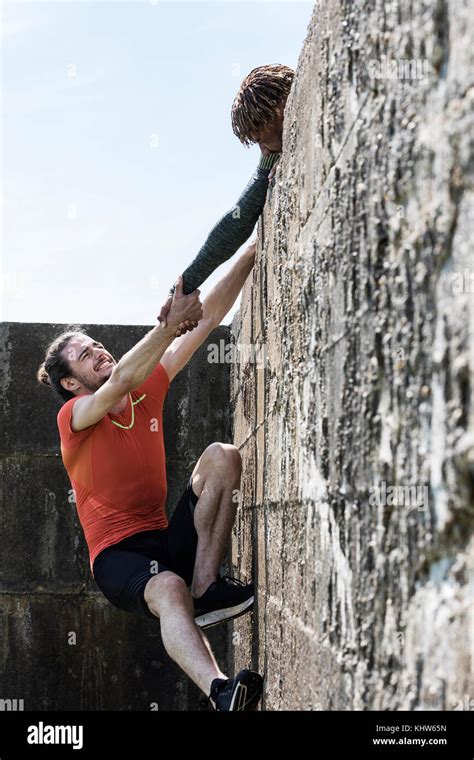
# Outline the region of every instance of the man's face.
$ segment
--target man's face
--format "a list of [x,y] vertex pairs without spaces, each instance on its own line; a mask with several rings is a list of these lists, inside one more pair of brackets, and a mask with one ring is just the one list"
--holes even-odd
[[260,148],[265,148],[271,152],[281,152],[282,148],[282,141],[283,123],[284,119],[283,114],[283,108],[277,110],[277,112],[275,117],[272,122],[263,126],[258,130],[252,134],[252,140],[259,144]]
[[63,356],[68,359],[71,370],[71,377],[65,379],[67,389],[76,394],[87,391],[94,392],[104,384],[110,376],[116,362],[112,355],[98,342],[86,335],[82,335],[71,339],[63,350]]

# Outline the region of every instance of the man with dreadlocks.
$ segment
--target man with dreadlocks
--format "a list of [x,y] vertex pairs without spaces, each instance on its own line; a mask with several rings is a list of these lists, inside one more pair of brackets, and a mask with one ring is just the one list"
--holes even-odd
[[[281,155],[284,109],[294,76],[293,70],[286,66],[278,64],[259,66],[252,70],[243,81],[232,105],[231,120],[234,133],[246,147],[258,142],[262,153],[259,163],[249,182],[233,208],[223,215],[213,228],[195,258],[183,273],[183,292],[187,294],[192,292],[202,284],[218,266],[230,258],[249,237],[264,207],[269,180]],[[158,319],[166,323],[166,316],[175,286],[170,289],[170,296],[161,311]]]

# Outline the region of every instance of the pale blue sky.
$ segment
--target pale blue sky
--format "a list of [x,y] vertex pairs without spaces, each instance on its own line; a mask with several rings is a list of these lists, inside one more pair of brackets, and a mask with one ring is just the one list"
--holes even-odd
[[[153,324],[170,286],[196,254],[214,223],[236,201],[259,159],[258,145],[246,150],[232,133],[229,109],[242,79],[254,67],[268,62],[296,66],[314,3],[301,0],[257,2],[153,2],[19,2],[2,4],[1,201],[2,266],[0,316],[1,321]],[[227,262],[201,287],[201,299],[229,266]],[[229,324],[239,302],[223,321]]]

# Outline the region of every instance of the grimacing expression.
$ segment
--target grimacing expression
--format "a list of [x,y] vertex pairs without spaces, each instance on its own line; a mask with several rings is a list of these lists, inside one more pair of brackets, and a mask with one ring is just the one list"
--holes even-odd
[[112,355],[104,348],[103,344],[96,341],[86,335],[81,335],[76,338],[72,338],[62,352],[64,357],[68,360],[71,371],[71,376],[85,387],[89,391],[94,392],[105,383],[111,374],[116,362]]

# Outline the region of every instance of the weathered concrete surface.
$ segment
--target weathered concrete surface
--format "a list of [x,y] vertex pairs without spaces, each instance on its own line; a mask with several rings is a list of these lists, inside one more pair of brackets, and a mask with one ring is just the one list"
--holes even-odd
[[[127,710],[150,710],[156,703],[159,709],[208,709],[207,699],[170,659],[161,644],[159,623],[114,608],[101,594],[90,573],[87,549],[74,504],[70,502],[70,483],[61,460],[56,415],[61,405],[52,392],[36,384],[36,371],[51,340],[67,326],[58,324],[1,323],[0,328],[0,382],[2,401],[0,462],[0,699],[24,699],[24,710],[122,709]],[[209,364],[205,344],[172,383],[165,401],[164,422],[168,485],[167,514],[171,513],[201,452],[214,440],[230,441],[229,390],[229,365]],[[127,351],[152,327],[83,325],[86,332],[104,343],[117,358]],[[219,662],[225,667],[227,645],[223,628],[208,632]],[[229,329],[221,326],[210,335],[209,343],[228,339]]]
[[[469,709],[466,695],[473,699],[473,516],[474,453],[472,416],[474,269],[471,250],[473,195],[474,6],[472,2],[402,2],[323,0],[316,3],[285,114],[284,154],[260,230],[256,264],[231,330],[236,343],[266,345],[268,362],[264,369],[251,362],[236,363],[231,374],[235,436],[244,460],[243,498],[233,541],[233,562],[240,577],[256,576],[259,602],[253,625],[249,616],[235,622],[233,656],[237,669],[250,659],[267,674],[263,709]],[[375,66],[390,61],[418,59],[427,75],[375,78]]]

